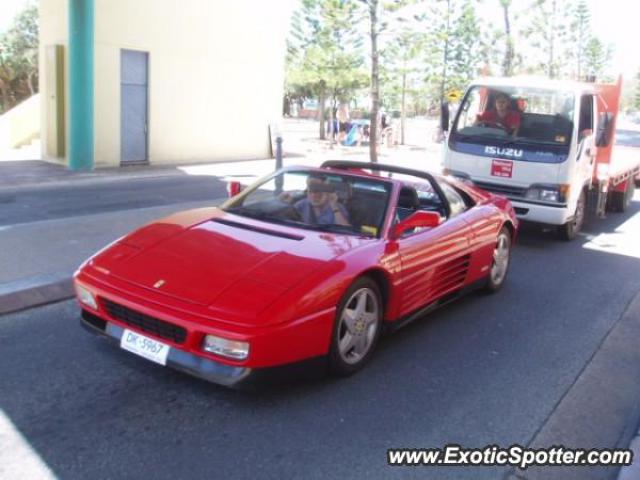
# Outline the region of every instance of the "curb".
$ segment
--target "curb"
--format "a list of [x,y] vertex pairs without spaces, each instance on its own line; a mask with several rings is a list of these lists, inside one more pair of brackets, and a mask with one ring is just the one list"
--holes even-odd
[[0,284],[0,315],[11,313],[46,304],[69,299],[75,296],[72,278],[69,274],[51,274]]

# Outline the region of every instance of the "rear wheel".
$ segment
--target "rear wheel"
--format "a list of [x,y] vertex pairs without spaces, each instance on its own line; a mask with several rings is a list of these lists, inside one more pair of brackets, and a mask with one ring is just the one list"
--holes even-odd
[[355,281],[346,292],[338,306],[329,355],[329,367],[332,373],[339,375],[349,375],[362,368],[371,356],[379,336],[382,324],[383,308],[379,288],[374,281],[366,277],[362,277]]
[[510,231],[505,227],[503,227],[498,235],[493,252],[493,259],[490,273],[485,286],[485,291],[492,293],[498,291],[504,283],[510,262],[510,254],[512,241]]
[[586,211],[586,196],[584,190],[583,190],[580,195],[573,218],[568,222],[557,227],[557,231],[558,235],[562,240],[569,241],[573,240],[582,229]]
[[635,183],[630,178],[627,182],[627,186],[624,192],[612,192],[610,200],[611,202],[611,209],[615,212],[623,213],[627,210],[631,203],[634,193],[635,187]]

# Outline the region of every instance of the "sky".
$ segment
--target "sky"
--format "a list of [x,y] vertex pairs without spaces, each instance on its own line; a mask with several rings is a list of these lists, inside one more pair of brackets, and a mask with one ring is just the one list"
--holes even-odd
[[[640,68],[640,58],[637,45],[638,27],[638,12],[640,4],[637,0],[587,0],[591,13],[591,19],[593,30],[604,42],[614,44],[614,54],[611,66],[612,73],[622,73],[626,79],[632,78]],[[16,14],[30,2],[38,0],[0,0],[2,4],[0,11],[0,32],[5,31],[11,23]],[[502,15],[498,0],[482,0],[478,5],[477,9],[479,16],[502,26]],[[513,0],[514,10],[521,10],[531,4],[533,0]],[[109,0],[94,0],[98,2]],[[295,4],[295,0],[289,0]]]

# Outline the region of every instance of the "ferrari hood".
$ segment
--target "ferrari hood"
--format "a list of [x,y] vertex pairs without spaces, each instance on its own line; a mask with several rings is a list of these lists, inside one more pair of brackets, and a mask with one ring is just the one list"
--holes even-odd
[[[225,214],[186,229],[143,248],[127,245],[127,238],[120,247],[116,246],[95,259],[95,264],[123,280],[193,304],[211,306],[222,311],[234,309],[235,313],[256,314],[275,300],[283,293],[316,271],[334,258],[366,240],[357,238],[289,228],[260,222],[245,218]],[[119,255],[118,248],[124,249]]]

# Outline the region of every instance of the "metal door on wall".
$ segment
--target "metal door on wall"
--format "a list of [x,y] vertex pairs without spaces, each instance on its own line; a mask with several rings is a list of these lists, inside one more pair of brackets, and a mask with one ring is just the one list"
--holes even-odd
[[121,50],[121,163],[134,163],[145,162],[149,159],[147,153],[148,139],[148,52]]

